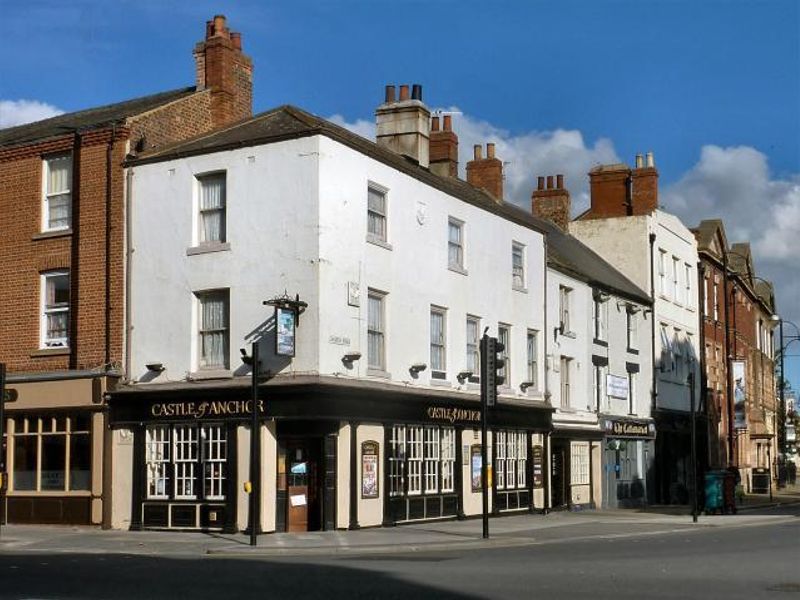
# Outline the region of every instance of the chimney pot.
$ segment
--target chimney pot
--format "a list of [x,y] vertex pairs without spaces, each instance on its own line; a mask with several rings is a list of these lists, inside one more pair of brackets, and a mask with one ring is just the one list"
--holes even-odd
[[399,100],[401,101],[405,101],[409,99],[409,86],[406,84],[402,85],[400,85],[399,96]]
[[639,169],[644,167],[644,159],[642,154],[641,153],[637,153],[635,157],[635,168]]
[[223,15],[215,15],[213,19],[214,29],[214,35],[223,35],[226,29],[226,17]]
[[422,86],[419,84],[414,84],[412,88],[412,99],[422,101]]
[[439,131],[440,127],[439,125],[440,121],[438,116],[434,116],[433,118],[432,116],[431,127],[431,132],[435,132]]
[[385,85],[385,103],[393,103],[395,100],[395,85]]
[[480,144],[476,144],[473,148],[474,154],[473,159],[476,160],[481,160],[482,158],[482,147]]
[[540,175],[537,179],[537,189],[540,190],[544,190],[545,188],[545,177]]
[[490,159],[494,159],[495,157],[495,144],[493,143],[487,143],[487,158]]
[[560,189],[558,190],[564,189],[564,176],[563,174],[560,174],[556,175],[556,189]]
[[230,37],[234,47],[238,50],[242,50],[241,41],[241,33],[237,32],[231,32]]
[[553,176],[547,176],[546,180],[547,182],[547,186],[546,184],[547,189],[553,189]]
[[654,160],[654,153],[651,151],[646,153],[646,166],[649,168],[653,168],[655,167]]
[[444,115],[443,120],[443,130],[446,131],[452,131],[452,116],[450,115]]

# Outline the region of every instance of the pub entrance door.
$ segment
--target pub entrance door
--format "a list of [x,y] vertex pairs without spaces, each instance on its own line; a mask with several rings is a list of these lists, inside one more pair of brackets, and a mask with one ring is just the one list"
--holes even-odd
[[278,436],[277,445],[277,467],[276,530],[280,532],[300,532],[336,529],[336,461],[337,436],[333,434],[307,436]]
[[569,472],[568,468],[569,452],[569,441],[553,439],[551,449],[551,477],[552,509],[568,508],[570,502],[569,491]]

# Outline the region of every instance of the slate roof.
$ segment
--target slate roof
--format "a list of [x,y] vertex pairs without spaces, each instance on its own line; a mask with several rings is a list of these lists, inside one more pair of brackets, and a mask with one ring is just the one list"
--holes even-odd
[[74,130],[85,130],[104,126],[112,122],[117,122],[195,93],[197,88],[193,86],[155,94],[108,105],[60,115],[39,121],[0,130],[0,147],[24,144],[38,141],[72,132]]
[[283,105],[221,130],[202,135],[194,139],[146,153],[128,162],[132,165],[145,164],[210,153],[316,135],[323,135],[388,165],[448,194],[519,224],[547,235],[548,241],[548,261],[555,267],[591,284],[641,303],[651,304],[650,296],[605,261],[588,247],[553,224],[509,203],[499,202],[487,193],[458,178],[441,177],[420,166],[415,162],[329,121],[290,105]]

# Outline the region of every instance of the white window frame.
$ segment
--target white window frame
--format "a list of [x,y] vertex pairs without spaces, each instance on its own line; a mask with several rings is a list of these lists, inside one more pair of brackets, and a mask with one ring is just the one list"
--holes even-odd
[[[478,379],[480,371],[480,357],[479,353],[480,339],[480,318],[467,314],[465,336],[466,334],[466,370],[472,373],[471,379]],[[475,330],[471,332],[471,328]]]
[[658,265],[659,279],[659,289],[660,293],[664,296],[668,296],[668,291],[666,279],[666,262],[667,254],[665,250],[659,249]]
[[510,366],[511,346],[511,325],[504,323],[498,323],[498,330],[497,341],[504,345],[504,350],[498,355],[504,359],[504,366],[498,370],[498,375],[504,378],[504,380],[500,387],[510,387],[511,383],[510,378],[511,371]]
[[221,424],[202,425],[200,432],[203,449],[202,457],[203,481],[203,492],[206,500],[225,500],[227,437],[225,427]]
[[[386,368],[386,342],[385,299],[388,294],[372,289],[368,289],[368,296],[367,308],[368,316],[367,322],[368,352],[368,369],[384,372]],[[378,312],[375,319],[372,319],[374,303],[377,303]],[[377,352],[377,356],[374,355],[373,346]],[[375,344],[370,342],[374,340]]]
[[[46,232],[53,231],[65,231],[70,229],[72,225],[72,196],[71,192],[73,184],[72,179],[73,164],[71,152],[43,156],[42,161],[42,185],[42,231]],[[67,171],[67,189],[51,191],[49,187],[51,163],[60,160],[68,160]],[[51,204],[55,199],[66,198],[67,214],[67,224],[54,227],[50,225],[51,217]]]
[[572,358],[562,355],[560,359],[560,377],[561,399],[561,408],[570,408],[570,388],[571,384],[570,379],[570,374]]
[[684,279],[685,277],[684,285],[685,301],[684,303],[687,308],[692,309],[694,306],[692,295],[692,288],[693,290],[692,282],[693,278],[691,265],[688,263],[684,263]]
[[[453,217],[448,217],[447,241],[448,255],[448,268],[463,273],[465,270],[465,242],[464,233],[465,231],[464,222]],[[458,232],[457,239],[454,239],[451,234],[453,230]]]
[[[227,370],[230,366],[230,294],[228,288],[195,292],[197,311],[197,360],[198,370]],[[222,300],[224,304],[224,324],[216,327],[208,326],[204,323],[204,313],[203,309],[204,303],[212,300]],[[210,363],[204,353],[204,338],[223,333],[223,358],[222,363]]]
[[424,427],[424,494],[435,494],[439,493],[440,458],[441,460],[440,447],[440,429],[437,427]]
[[629,308],[626,311],[626,325],[627,345],[627,349],[632,350],[638,349],[638,320],[637,313]]
[[[41,273],[40,280],[41,291],[40,304],[40,348],[44,349],[51,348],[69,348],[70,326],[71,286],[70,271],[61,269]],[[66,277],[69,299],[65,302],[56,302],[48,305],[48,283],[50,279]],[[56,315],[60,316],[65,315],[66,322],[65,335],[58,337],[50,335],[49,320]]]
[[[217,171],[195,175],[197,194],[197,238],[199,246],[210,246],[224,244],[227,242],[227,175],[226,171]],[[203,208],[203,200],[205,187],[212,180],[222,180],[222,193],[221,206],[210,208]],[[207,239],[206,233],[205,220],[214,215],[220,215],[220,226],[219,239]]]
[[530,329],[527,331],[526,342],[526,352],[527,382],[531,383],[534,390],[538,390],[538,331]]
[[715,275],[713,283],[713,317],[715,322],[719,321],[719,300],[718,279]]
[[[430,310],[429,333],[430,365],[432,377],[439,379],[445,379],[447,370],[447,312],[445,308],[435,306],[431,306]],[[440,321],[440,335],[434,336],[434,327],[435,321]]]
[[421,495],[423,487],[423,479],[422,474],[423,470],[424,448],[424,428],[421,426],[408,426],[406,430],[406,443],[408,495]]
[[592,300],[593,334],[595,340],[603,341],[607,341],[607,310],[608,302],[604,301],[598,292],[594,292]]
[[[371,182],[368,186],[367,205],[367,240],[374,242],[387,243],[388,239],[388,190]],[[382,206],[376,206],[372,201],[373,197],[381,199]],[[374,229],[373,224],[379,226]]]
[[637,373],[633,371],[628,371],[628,409],[629,415],[635,415],[637,411],[636,400],[637,402],[636,393],[637,377]]
[[672,256],[672,273],[671,292],[671,296],[672,300],[679,304],[682,303],[682,299],[680,297],[680,293],[681,289],[679,283],[679,267],[680,261],[678,257]]
[[512,288],[521,291],[526,291],[526,245],[516,242],[512,242]]
[[389,492],[390,496],[402,496],[405,492],[405,478],[406,426],[393,426],[391,432],[389,459]]
[[451,428],[443,428],[440,430],[441,448],[440,456],[441,464],[441,493],[452,493],[454,490],[455,458],[455,429]]
[[198,427],[193,424],[182,424],[173,426],[172,451],[174,498],[182,500],[195,500],[199,497],[196,487],[196,472],[199,455],[199,434]]
[[146,498],[151,499],[166,499],[170,496],[167,487],[168,477],[167,471],[171,462],[170,441],[170,425],[155,425],[146,427],[146,457],[147,487]]
[[559,285],[559,305],[560,325],[561,333],[564,334],[571,333],[570,324],[570,312],[571,296],[572,289],[563,285]]

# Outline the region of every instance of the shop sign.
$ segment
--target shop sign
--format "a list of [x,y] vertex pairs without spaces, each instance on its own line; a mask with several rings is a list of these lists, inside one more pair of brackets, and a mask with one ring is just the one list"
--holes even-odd
[[734,385],[734,427],[737,429],[746,429],[748,425],[747,421],[746,400],[746,376],[745,361],[733,361],[732,366]]
[[379,444],[375,441],[367,441],[362,443],[361,447],[362,461],[362,499],[379,498],[379,474],[378,470],[379,454]]
[[[152,404],[150,410],[150,416],[157,418],[192,417],[198,419],[220,417],[242,417],[252,414],[252,400],[221,400],[223,401],[181,402],[161,402]],[[258,400],[258,412],[264,414],[264,401]]]
[[275,316],[277,326],[276,333],[276,354],[282,356],[295,357],[295,326],[296,322],[295,315],[295,311],[289,308],[279,306],[276,307]]
[[431,406],[426,409],[426,415],[429,420],[434,421],[444,421],[452,424],[457,422],[462,423],[480,423],[481,419],[481,414],[480,410],[467,409],[456,407],[439,407]]
[[641,421],[623,420],[605,420],[605,430],[607,435],[617,437],[640,438],[650,438],[655,437],[655,427],[654,423]]
[[532,451],[532,461],[533,483],[534,488],[544,488],[544,451],[542,445],[534,445]]
[[628,378],[609,374],[607,377],[607,396],[616,398],[627,399],[628,397]]

